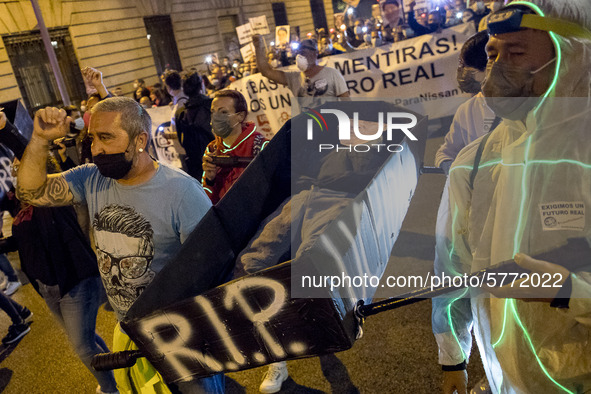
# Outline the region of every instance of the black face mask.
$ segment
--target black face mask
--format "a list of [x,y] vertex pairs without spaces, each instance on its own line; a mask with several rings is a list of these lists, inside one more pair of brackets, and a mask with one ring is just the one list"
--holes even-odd
[[100,154],[96,156],[93,156],[93,163],[97,166],[99,171],[103,176],[115,179],[120,179],[129,173],[133,162],[132,160],[127,160],[125,156],[126,152],[111,154]]
[[431,30],[435,31],[439,29],[440,27],[440,23],[430,23],[432,24],[428,24],[428,28]]

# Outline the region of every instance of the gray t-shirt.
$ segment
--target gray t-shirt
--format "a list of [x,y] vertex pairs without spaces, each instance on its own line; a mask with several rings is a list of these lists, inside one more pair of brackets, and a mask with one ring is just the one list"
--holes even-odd
[[319,73],[310,78],[306,77],[303,72],[290,72],[286,71],[285,73],[289,88],[295,97],[336,97],[348,91],[345,79],[340,72],[333,68],[327,67],[323,67]]
[[121,321],[129,308],[162,268],[178,251],[185,240],[211,206],[211,202],[203,190],[201,184],[184,172],[160,163],[156,173],[150,180],[140,185],[127,186],[119,184],[116,180],[102,176],[94,164],[88,164],[71,169],[63,174],[74,196],[74,201],[87,203],[93,228],[100,274],[111,304]]

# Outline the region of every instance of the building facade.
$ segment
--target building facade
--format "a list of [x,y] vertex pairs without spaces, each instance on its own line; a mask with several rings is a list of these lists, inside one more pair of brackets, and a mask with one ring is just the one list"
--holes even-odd
[[[165,68],[206,70],[204,63],[206,56],[216,53],[220,59],[227,54],[231,59],[240,55],[235,28],[254,17],[265,15],[271,32],[266,38],[267,42],[273,40],[275,25],[287,23],[303,37],[324,21],[332,25],[333,15],[332,0],[289,0],[283,1],[259,0],[37,0],[50,36],[72,102],[78,102],[86,97],[80,69],[87,66],[96,68],[103,72],[104,82],[109,89],[121,88],[123,93],[129,96],[133,91],[133,81],[141,77],[149,86],[159,81],[158,75]],[[0,102],[20,99],[30,111],[49,105],[57,105],[61,101],[38,28],[38,23],[30,1],[9,0],[0,3]]]

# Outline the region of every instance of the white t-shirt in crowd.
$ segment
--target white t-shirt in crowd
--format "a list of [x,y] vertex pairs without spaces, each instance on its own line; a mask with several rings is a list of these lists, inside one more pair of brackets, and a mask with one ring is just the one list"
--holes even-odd
[[295,97],[337,97],[348,91],[348,87],[342,74],[333,68],[327,67],[323,67],[321,71],[312,77],[308,78],[303,72],[285,72],[289,88]]

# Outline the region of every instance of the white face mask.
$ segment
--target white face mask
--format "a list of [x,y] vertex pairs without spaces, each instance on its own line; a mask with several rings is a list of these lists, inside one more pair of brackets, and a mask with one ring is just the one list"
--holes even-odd
[[495,12],[502,8],[505,5],[501,2],[495,2],[497,1],[493,2],[491,6],[492,8],[492,12]]
[[273,59],[270,63],[272,67],[274,67],[275,68],[280,66],[280,62],[276,59]]
[[359,26],[355,28],[355,34],[357,35],[361,35],[363,32],[363,30],[361,26]]
[[364,37],[364,41],[369,44],[372,42],[371,36],[370,34],[366,34]]
[[134,89],[136,89],[140,86],[139,85],[138,83],[134,83],[133,86]]
[[78,130],[82,130],[84,127],[84,120],[81,116],[74,121],[74,128]]
[[80,109],[82,112],[86,112],[87,107],[85,106],[81,106]]
[[309,66],[307,58],[299,54],[296,57],[296,65],[299,70],[303,72],[305,72],[308,68]]

